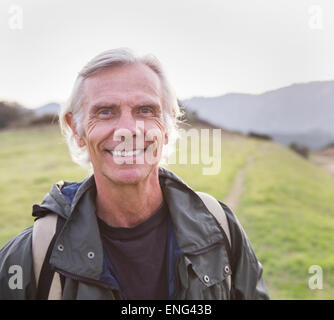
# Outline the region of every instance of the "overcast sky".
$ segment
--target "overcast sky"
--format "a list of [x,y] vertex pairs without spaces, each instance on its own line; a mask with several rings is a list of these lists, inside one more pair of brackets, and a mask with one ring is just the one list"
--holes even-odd
[[0,0],[0,99],[16,101],[28,107],[38,107],[49,102],[62,102],[67,99],[77,73],[86,62],[101,51],[119,47],[128,47],[143,53],[153,53],[161,60],[179,98],[183,99],[195,96],[215,96],[231,92],[260,93],[295,83],[322,80],[334,80],[334,0],[139,0],[95,0],[91,1],[67,0]]

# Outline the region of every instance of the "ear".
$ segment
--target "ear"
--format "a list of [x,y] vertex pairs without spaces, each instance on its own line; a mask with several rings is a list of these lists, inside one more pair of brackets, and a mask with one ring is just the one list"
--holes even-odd
[[164,144],[167,145],[168,143],[168,135],[169,134],[165,133],[164,138]]
[[86,144],[85,140],[79,135],[76,129],[76,127],[74,119],[73,113],[69,112],[70,113],[66,113],[65,118],[67,124],[71,129],[74,135],[76,141],[79,147],[84,147]]

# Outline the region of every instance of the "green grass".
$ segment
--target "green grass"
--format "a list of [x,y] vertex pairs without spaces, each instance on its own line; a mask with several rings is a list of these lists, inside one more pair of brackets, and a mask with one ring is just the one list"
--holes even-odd
[[12,237],[26,227],[32,225],[33,219],[31,215],[32,209],[32,205],[40,203],[44,196],[50,189],[52,184],[60,180],[81,180],[86,176],[86,172],[78,167],[72,162],[68,152],[67,147],[59,133],[59,129],[55,127],[47,128],[12,131],[4,131],[0,133],[0,166],[1,170],[0,181],[0,248]]
[[[221,171],[216,175],[203,175],[203,165],[168,165],[167,168],[175,172],[194,189],[209,192],[218,199],[223,199],[228,193],[234,178],[239,170],[247,164],[249,158],[253,159],[245,172],[245,186],[243,196],[236,213],[245,230],[264,269],[264,277],[272,299],[334,299],[334,261],[333,257],[334,231],[334,179],[325,172],[283,147],[270,142],[263,142],[248,138],[224,136],[222,142],[222,156]],[[81,169],[71,161],[67,148],[56,127],[0,132],[0,247],[24,228],[32,224],[31,209],[32,205],[41,202],[53,183],[62,180],[80,181],[88,175],[87,171]],[[311,265],[319,265],[323,271],[323,290],[309,290],[308,281],[311,276],[308,272]]]
[[[273,298],[282,299],[334,299],[334,260],[332,256],[334,240],[334,180],[327,172],[315,167],[309,162],[281,146],[270,143],[258,143],[254,164],[246,171],[246,190],[237,213],[241,222],[245,228],[256,252],[265,268],[264,275]],[[310,290],[307,285],[310,275],[308,271],[311,265],[319,265],[323,271],[323,290]]]
[[[221,146],[221,159],[217,159],[217,161],[221,161],[221,169],[219,173],[214,175],[203,175],[203,168],[210,168],[212,164],[207,165],[199,164],[172,164],[165,167],[174,172],[195,190],[200,191],[204,191],[209,193],[218,199],[223,199],[228,194],[232,182],[239,169],[246,165],[248,157],[254,152],[254,148],[256,148],[256,143],[252,140],[242,139],[236,136],[223,136]],[[190,144],[188,144],[188,159],[191,159],[191,155]],[[179,159],[178,152],[176,158]],[[210,151],[212,155],[212,147]]]

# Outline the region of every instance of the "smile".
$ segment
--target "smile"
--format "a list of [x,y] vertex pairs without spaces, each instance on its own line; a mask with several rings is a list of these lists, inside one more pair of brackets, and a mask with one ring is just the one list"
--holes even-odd
[[146,151],[144,150],[146,149],[135,149],[137,150],[121,151],[109,151],[113,156],[122,157],[127,157],[136,156]]

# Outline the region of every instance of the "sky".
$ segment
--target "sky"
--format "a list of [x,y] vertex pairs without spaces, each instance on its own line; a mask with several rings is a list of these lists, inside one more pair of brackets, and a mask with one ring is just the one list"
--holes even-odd
[[154,53],[162,63],[170,81],[180,99],[196,96],[217,96],[233,92],[256,94],[302,82],[334,80],[334,0],[141,0],[92,0],[85,1],[73,0],[0,0],[0,100],[15,101],[29,108],[39,107],[50,102],[64,102],[70,94],[77,73],[94,56],[105,50],[126,46],[141,54]]

